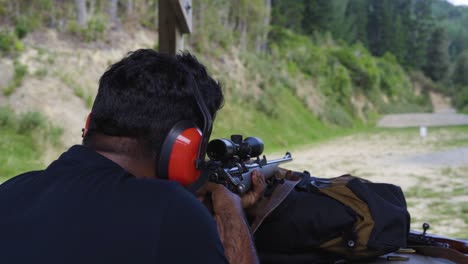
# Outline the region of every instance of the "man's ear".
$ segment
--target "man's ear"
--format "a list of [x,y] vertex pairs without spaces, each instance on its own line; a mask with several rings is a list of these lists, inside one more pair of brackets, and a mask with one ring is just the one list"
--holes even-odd
[[89,125],[91,116],[91,112],[90,112],[87,117],[86,124],[85,122],[85,126],[82,130],[82,137],[83,139],[86,135],[89,129]]

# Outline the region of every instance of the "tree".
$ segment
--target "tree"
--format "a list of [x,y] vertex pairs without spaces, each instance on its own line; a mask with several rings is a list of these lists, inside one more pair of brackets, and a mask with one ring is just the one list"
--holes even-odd
[[87,17],[86,0],[75,0],[76,12],[77,23],[80,27],[84,27],[83,28],[87,26]]
[[468,87],[468,52],[466,52],[459,56],[459,57],[456,63],[452,77],[453,82],[458,85]]
[[390,52],[396,56],[400,64],[405,64],[405,60],[407,55],[407,44],[408,32],[410,27],[411,21],[411,8],[412,0],[393,0],[392,3],[392,11],[390,21],[387,21],[387,25],[391,25],[388,43],[386,50]]
[[118,0],[109,0],[108,12],[109,14],[111,24],[111,28],[116,29],[120,29],[121,24],[118,15]]
[[334,10],[333,9],[333,1],[329,0],[315,0],[311,1],[309,0],[305,0],[304,5],[305,6],[303,15],[302,26],[301,26],[305,34],[311,35],[315,32],[324,32],[331,31],[331,26],[333,23]]
[[331,20],[330,31],[333,34],[334,38],[340,39],[344,39],[343,36],[346,33],[347,29],[346,25],[347,21],[346,16],[347,8],[349,4],[350,0],[333,0],[332,3],[332,8],[333,12]]
[[433,27],[432,12],[431,6],[433,1],[430,0],[414,0],[412,9],[414,10],[412,14],[409,22],[406,22],[408,30],[407,43],[406,42],[407,52],[405,62],[404,64],[413,68],[419,69],[423,68],[426,63],[427,54],[426,52],[428,43],[431,33]]
[[443,28],[436,28],[431,37],[427,51],[427,62],[424,68],[424,72],[434,81],[438,81],[442,80],[446,76],[449,66],[448,43],[448,38],[446,33]]
[[453,37],[451,38],[449,46],[449,53],[452,60],[456,59],[464,50],[468,49],[467,40],[468,42],[468,32],[465,28],[464,26],[460,26],[457,30]]
[[126,8],[126,12],[127,16],[132,16],[133,14],[133,0],[127,0]]
[[274,26],[278,26],[287,28],[299,33],[303,31],[301,25],[304,15],[304,1],[276,0],[272,0],[272,9],[271,24]]
[[271,0],[265,0],[264,16],[263,23],[262,34],[258,34],[257,36],[256,43],[256,52],[260,53],[265,51],[267,46],[267,42],[270,23],[271,17]]
[[368,22],[368,12],[369,0],[353,0],[348,2],[345,13],[345,18],[342,26],[343,30],[342,34],[340,34],[341,38],[345,40],[348,43],[353,44],[357,42],[361,42],[365,47],[368,47],[368,34],[367,30]]
[[387,42],[391,38],[389,33],[391,25],[389,24],[391,20],[391,16],[389,8],[388,8],[391,3],[386,0],[369,0],[369,10],[368,25],[367,29],[368,35],[369,48],[373,55],[380,56],[384,54],[387,49]]

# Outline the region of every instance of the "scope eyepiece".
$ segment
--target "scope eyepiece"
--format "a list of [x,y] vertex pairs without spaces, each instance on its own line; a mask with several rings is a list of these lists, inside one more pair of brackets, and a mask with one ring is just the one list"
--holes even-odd
[[209,142],[207,149],[207,154],[209,158],[213,160],[224,161],[231,159],[236,156],[243,160],[245,159],[249,159],[252,157],[256,157],[260,156],[263,152],[264,146],[263,142],[260,138],[256,137],[248,137],[242,140],[242,136],[238,135],[232,135],[230,140],[222,138],[223,139],[215,139]]

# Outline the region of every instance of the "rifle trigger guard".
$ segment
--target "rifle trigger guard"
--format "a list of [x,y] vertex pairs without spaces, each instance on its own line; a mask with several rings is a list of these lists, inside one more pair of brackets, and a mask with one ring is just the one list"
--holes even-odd
[[225,170],[220,170],[222,171],[221,173],[224,178],[229,181],[232,186],[233,186],[233,190],[234,188],[237,192],[239,189],[239,187],[240,183],[235,179]]

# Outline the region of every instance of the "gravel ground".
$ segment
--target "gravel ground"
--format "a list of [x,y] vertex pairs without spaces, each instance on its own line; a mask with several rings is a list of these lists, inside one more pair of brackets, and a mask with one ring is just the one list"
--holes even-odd
[[[386,115],[380,121],[377,126],[392,128],[408,128],[404,129],[386,129],[379,132],[357,134],[306,147],[292,152],[294,161],[283,166],[287,168],[300,171],[307,170],[313,175],[320,177],[334,177],[349,173],[375,182],[391,183],[400,186],[403,190],[407,199],[409,211],[412,217],[412,229],[421,230],[422,223],[427,222],[431,224],[431,232],[443,235],[468,238],[468,130],[445,127],[439,128],[433,128],[439,126],[468,125],[468,115],[457,114],[455,110],[451,107],[449,99],[438,94],[430,93],[434,113],[417,113]],[[422,138],[420,126],[426,126],[426,135]]]
[[414,113],[410,114],[393,114],[384,116],[378,123],[378,127],[399,128],[407,127],[432,126],[443,126],[464,125],[468,125],[468,115],[463,114],[449,113]]
[[419,128],[414,130],[408,129],[387,130],[379,132],[353,135],[306,147],[292,152],[294,161],[283,166],[287,168],[301,171],[306,169],[313,175],[320,177],[334,177],[349,173],[376,182],[392,183],[401,186],[407,198],[409,210],[412,217],[412,229],[421,230],[422,222],[431,222],[431,232],[440,234],[468,238],[468,133],[461,130],[447,128],[429,129],[427,137],[422,140],[419,135]]

